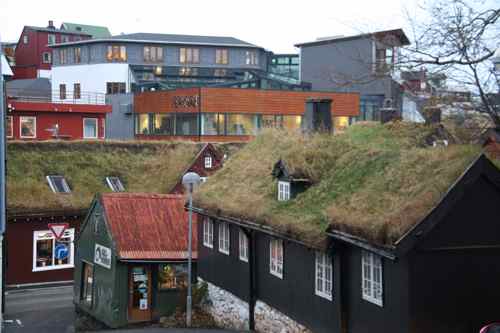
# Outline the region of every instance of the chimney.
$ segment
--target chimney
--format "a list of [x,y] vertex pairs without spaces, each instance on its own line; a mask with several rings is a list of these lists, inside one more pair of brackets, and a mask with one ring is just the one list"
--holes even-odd
[[304,116],[304,129],[306,133],[321,132],[332,132],[332,123],[331,108],[332,100],[327,98],[316,98],[318,99],[309,98],[306,102],[306,108]]
[[48,22],[48,26],[47,28],[51,29],[55,29],[54,23],[53,20],[49,20]]
[[424,116],[426,125],[434,124],[438,124],[441,123],[441,116],[442,112],[440,108],[438,107],[428,107],[424,109]]

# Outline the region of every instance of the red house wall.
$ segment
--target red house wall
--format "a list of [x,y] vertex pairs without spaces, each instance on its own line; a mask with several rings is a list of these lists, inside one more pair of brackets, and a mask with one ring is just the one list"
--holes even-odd
[[52,270],[33,272],[33,243],[34,231],[38,231],[49,230],[48,223],[67,222],[71,228],[75,228],[75,237],[79,229],[81,222],[81,218],[75,219],[62,219],[61,217],[53,219],[45,218],[18,219],[15,221],[9,219],[6,229],[5,238],[6,256],[7,260],[6,269],[6,284],[13,286],[23,284],[42,283],[64,281],[69,281],[73,280],[73,268]]

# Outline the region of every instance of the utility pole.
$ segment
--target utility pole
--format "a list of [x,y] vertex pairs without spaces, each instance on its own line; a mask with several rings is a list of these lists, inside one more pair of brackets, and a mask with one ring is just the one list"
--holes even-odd
[[5,106],[6,102],[4,98],[5,95],[3,69],[2,71],[3,50],[1,44],[1,35],[0,38],[0,333],[3,331],[3,304],[4,296],[3,283],[4,285],[3,276],[4,259],[3,256],[3,236],[5,231],[6,219],[6,199],[5,195],[6,183],[6,154],[5,131],[5,121],[6,117],[5,112]]

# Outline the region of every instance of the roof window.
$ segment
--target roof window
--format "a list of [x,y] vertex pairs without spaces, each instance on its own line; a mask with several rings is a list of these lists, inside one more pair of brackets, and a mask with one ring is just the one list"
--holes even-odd
[[55,175],[47,175],[46,178],[50,187],[54,193],[71,193],[71,190],[67,182],[63,176]]
[[106,177],[106,182],[107,184],[113,192],[124,192],[125,190],[125,189],[121,181],[118,177]]

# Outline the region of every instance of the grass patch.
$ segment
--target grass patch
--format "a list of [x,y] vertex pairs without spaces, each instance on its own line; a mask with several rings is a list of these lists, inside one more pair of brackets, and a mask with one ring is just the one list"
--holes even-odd
[[[470,145],[454,145],[443,148],[429,148],[426,143],[430,138],[438,136],[437,128],[401,122],[383,125],[372,123],[363,123],[352,126],[344,133],[335,136],[319,134],[308,136],[276,130],[265,131],[233,156],[221,171],[209,179],[195,196],[195,202],[200,207],[229,216],[246,219],[270,226],[279,231],[313,245],[319,245],[325,240],[324,231],[330,225],[337,229],[354,234],[382,245],[390,245],[429,211],[479,153],[481,147]],[[290,202],[277,202],[277,182],[271,175],[272,167],[282,157],[291,171],[308,177],[314,184]]]

